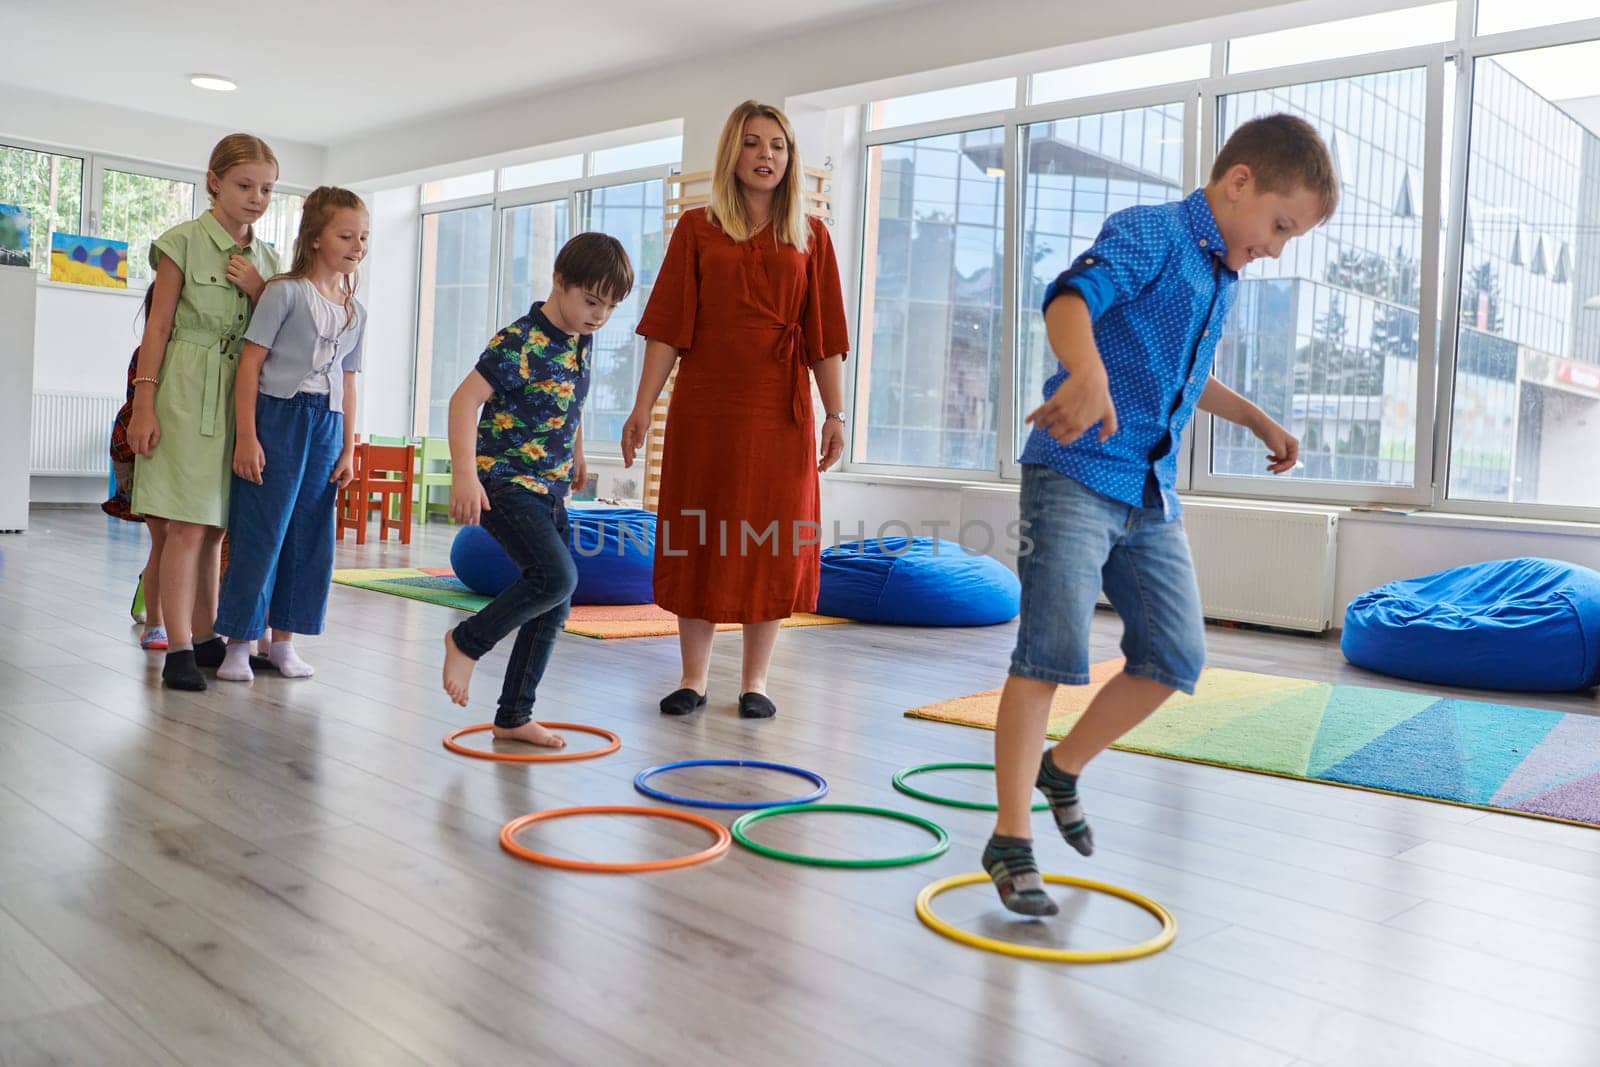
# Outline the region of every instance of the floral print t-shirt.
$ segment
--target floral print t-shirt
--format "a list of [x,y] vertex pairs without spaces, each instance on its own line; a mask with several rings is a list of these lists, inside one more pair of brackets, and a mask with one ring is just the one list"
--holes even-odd
[[542,313],[542,302],[536,302],[527,313],[493,337],[475,367],[495,392],[483,406],[477,432],[476,461],[480,481],[509,481],[530,491],[563,497],[568,493],[573,470],[574,441],[590,379],[590,338],[564,334]]

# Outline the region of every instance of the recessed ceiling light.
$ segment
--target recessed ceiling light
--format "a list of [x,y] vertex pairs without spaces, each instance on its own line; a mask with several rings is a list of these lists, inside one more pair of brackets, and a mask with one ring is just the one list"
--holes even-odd
[[205,90],[221,92],[227,92],[236,90],[237,86],[235,82],[225,77],[211,74],[193,74],[189,79],[194,86]]

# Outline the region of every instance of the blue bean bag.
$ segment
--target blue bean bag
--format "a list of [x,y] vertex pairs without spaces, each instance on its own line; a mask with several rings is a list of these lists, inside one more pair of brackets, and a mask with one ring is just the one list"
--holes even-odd
[[[569,508],[571,532],[568,546],[578,570],[578,583],[573,596],[574,605],[653,603],[652,576],[656,518],[652,512],[618,507]],[[480,526],[463,526],[455,536],[450,555],[451,565],[458,579],[477,593],[496,596],[518,578],[518,570],[495,539]]]
[[1517,691],[1564,691],[1591,687],[1600,682],[1600,572],[1548,558],[1518,558],[1461,566],[1419,578],[1388,583],[1357,597],[1347,608],[1340,648],[1350,663],[1386,674],[1429,683]]
[[926,538],[884,537],[834,546],[822,551],[818,613],[870,623],[921,626],[980,626],[1006,622],[1016,617],[1020,607],[1020,584],[1014,573],[990,556],[971,554],[956,542]]

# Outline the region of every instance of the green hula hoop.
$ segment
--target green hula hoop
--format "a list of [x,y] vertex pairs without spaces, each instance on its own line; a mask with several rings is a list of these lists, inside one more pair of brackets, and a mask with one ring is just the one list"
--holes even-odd
[[[998,811],[998,805],[992,802],[972,801],[940,796],[921,790],[907,782],[912,775],[943,770],[980,770],[992,772],[996,769],[993,763],[971,762],[934,762],[908,767],[896,772],[893,778],[893,785],[900,792],[917,799],[948,806],[973,810]],[[1035,802],[1030,810],[1037,812],[1048,810],[1049,806],[1046,802]]]
[[[949,835],[941,826],[923,817],[890,809],[850,804],[823,804],[809,803],[780,806],[752,811],[736,819],[730,828],[734,840],[747,849],[777,860],[816,866],[858,869],[873,869],[915,864],[941,856],[949,848]],[[745,831],[752,823],[788,813],[830,812],[872,815],[900,820],[923,828],[936,836],[936,842],[924,851],[904,856],[874,859],[847,859],[811,856],[785,851],[751,840]]]

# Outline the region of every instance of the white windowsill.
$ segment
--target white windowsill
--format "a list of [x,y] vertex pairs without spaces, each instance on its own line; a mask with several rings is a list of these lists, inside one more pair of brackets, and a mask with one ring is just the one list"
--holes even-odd
[[55,281],[47,278],[40,278],[37,284],[40,289],[53,289],[77,292],[105,294],[115,296],[130,297],[142,300],[147,287],[141,285],[137,286],[131,285],[125,288],[102,287]]
[[[1414,512],[1361,510],[1346,504],[1318,504],[1258,497],[1233,497],[1179,493],[1185,503],[1230,505],[1266,509],[1276,508],[1327,511],[1339,514],[1341,522],[1350,522],[1447,528],[1491,530],[1497,532],[1576,536],[1600,536],[1600,524],[1566,520],[1472,514],[1444,511],[1419,510]],[[943,478],[857,472],[824,474],[822,481],[922,489],[973,490],[1018,494],[1018,483],[998,481],[961,482]]]

